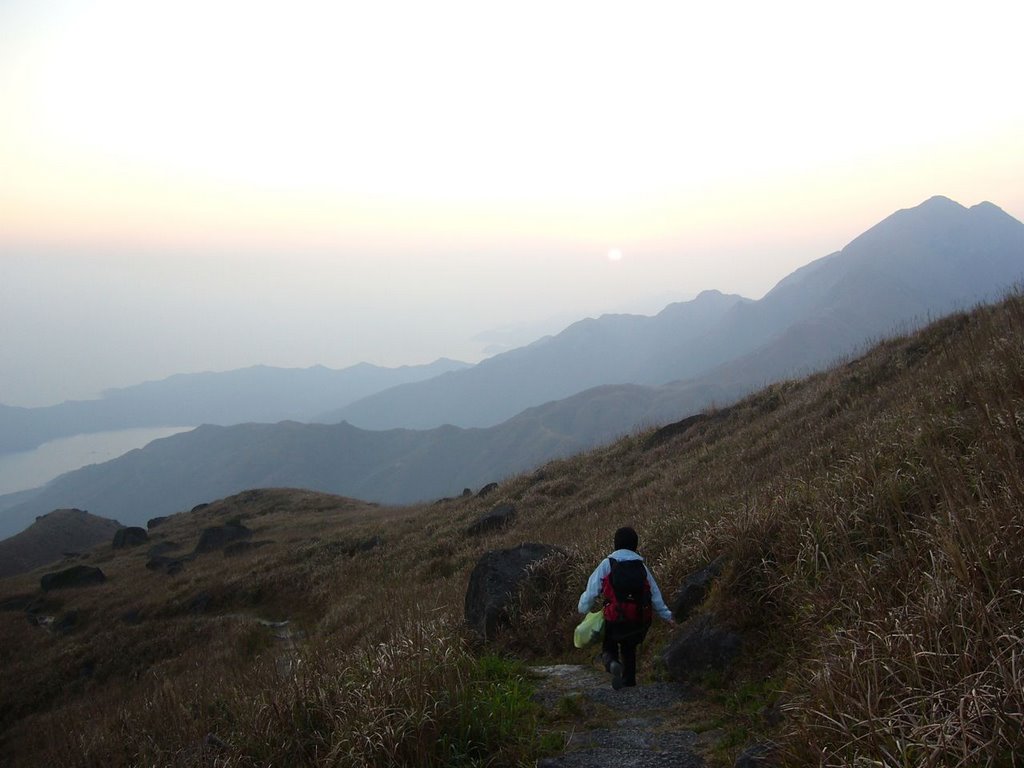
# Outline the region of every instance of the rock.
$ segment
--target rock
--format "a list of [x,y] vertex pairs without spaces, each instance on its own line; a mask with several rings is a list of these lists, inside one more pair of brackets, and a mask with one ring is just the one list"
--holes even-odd
[[461,495],[463,498],[470,497],[473,495],[472,490],[469,488],[464,488],[464,489]]
[[684,681],[710,670],[725,670],[738,655],[741,647],[741,637],[736,633],[716,626],[714,616],[706,614],[693,619],[675,633],[663,654],[663,660],[672,678],[678,681]]
[[106,581],[105,575],[99,568],[83,565],[76,565],[63,570],[43,575],[40,580],[41,589],[45,592],[56,589],[83,587],[101,583]]
[[468,625],[485,640],[491,639],[499,626],[508,621],[508,610],[513,599],[528,577],[530,566],[554,554],[563,553],[560,549],[548,545],[533,543],[526,543],[514,548],[487,552],[481,557],[471,574],[465,600],[465,618]]
[[689,618],[693,611],[704,602],[710,590],[712,582],[720,575],[726,561],[725,556],[720,556],[705,567],[687,576],[673,598],[670,605],[673,616],[677,622],[682,622]]
[[706,414],[699,413],[673,423],[661,427],[648,437],[643,447],[646,450],[656,447],[666,442],[676,436],[683,434],[696,424],[706,419]]
[[498,489],[499,484],[495,482],[491,482],[481,488],[477,493],[477,497],[481,498],[485,497],[494,491]]
[[774,750],[770,745],[759,743],[749,747],[739,756],[734,764],[734,768],[766,768],[773,764],[773,756]]
[[231,543],[251,538],[253,534],[252,530],[240,524],[228,524],[221,526],[215,526],[204,529],[194,551],[197,554],[222,549]]
[[697,424],[707,421],[715,422],[726,418],[730,413],[731,408],[722,408],[709,414],[705,413],[695,414],[681,420],[664,426],[657,430],[648,437],[643,446],[643,450],[650,450],[678,436],[684,434]]
[[149,519],[147,522],[147,529],[151,530],[159,526],[168,520],[170,516],[159,516]]
[[208,503],[200,503],[191,508],[190,512],[197,512],[206,508],[211,505]]
[[115,550],[137,546],[148,542],[148,535],[145,529],[138,527],[126,527],[117,530],[114,535],[112,546]]
[[516,517],[517,511],[514,505],[510,504],[502,504],[495,507],[489,512],[482,516],[466,530],[468,535],[477,535],[504,527],[513,521]]

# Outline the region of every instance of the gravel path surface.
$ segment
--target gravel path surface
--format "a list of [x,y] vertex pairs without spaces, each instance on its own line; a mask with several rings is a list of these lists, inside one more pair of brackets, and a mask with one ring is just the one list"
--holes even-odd
[[550,710],[568,709],[580,713],[583,723],[569,735],[565,752],[559,756],[540,760],[538,768],[702,768],[705,763],[697,748],[700,737],[692,731],[678,729],[665,722],[668,710],[694,699],[684,686],[664,682],[613,691],[608,674],[593,668],[575,665],[556,665],[533,668],[538,678],[537,701]]

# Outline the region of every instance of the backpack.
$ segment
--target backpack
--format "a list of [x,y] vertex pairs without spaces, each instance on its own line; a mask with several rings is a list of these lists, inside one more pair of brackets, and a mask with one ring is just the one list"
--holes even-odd
[[648,580],[646,568],[642,560],[634,560],[618,561],[613,558],[608,558],[611,568],[610,573],[603,578],[602,593],[605,603],[603,611],[606,622],[651,625],[653,616],[650,584]]

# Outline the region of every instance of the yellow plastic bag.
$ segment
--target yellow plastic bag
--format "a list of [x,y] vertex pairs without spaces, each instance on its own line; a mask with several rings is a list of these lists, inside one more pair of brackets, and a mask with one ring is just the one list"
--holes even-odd
[[595,611],[587,614],[587,615],[576,628],[574,632],[574,645],[578,648],[582,648],[601,639],[604,628],[604,618],[603,611]]

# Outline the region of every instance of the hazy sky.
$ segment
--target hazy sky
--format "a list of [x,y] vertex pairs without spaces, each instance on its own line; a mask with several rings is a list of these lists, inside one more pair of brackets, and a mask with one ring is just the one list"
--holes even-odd
[[0,0],[0,404],[39,405],[178,372],[227,369],[259,363],[283,366],[422,363],[443,355],[476,360],[490,340],[524,342],[580,317],[608,311],[653,311],[710,287],[758,298],[794,268],[833,251],[893,211],[942,193],[968,206],[987,199],[1024,219],[1024,116],[1021,2],[697,3],[589,2],[193,2]]

